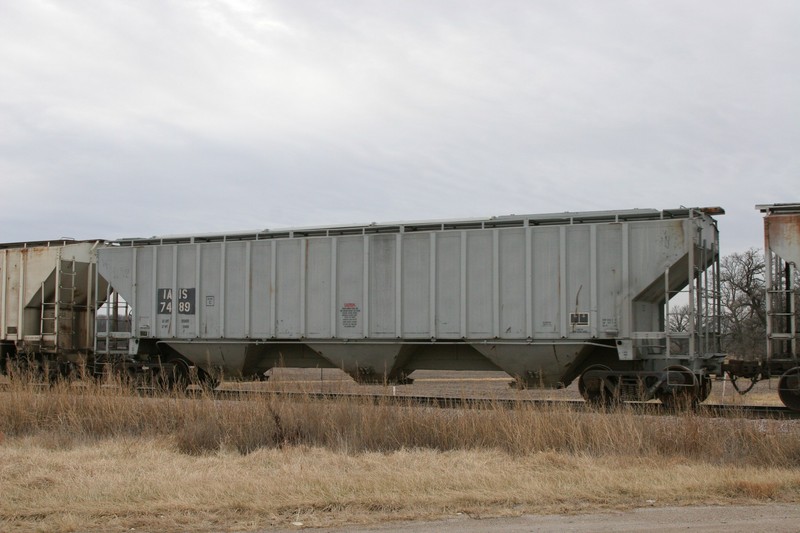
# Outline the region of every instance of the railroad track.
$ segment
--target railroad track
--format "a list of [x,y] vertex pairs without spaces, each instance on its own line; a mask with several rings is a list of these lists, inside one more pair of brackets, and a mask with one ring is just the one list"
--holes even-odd
[[[212,391],[202,391],[198,389],[189,389],[186,394],[187,398],[211,397],[215,400],[227,400],[234,401],[270,397],[278,397],[290,399],[310,399],[316,401],[328,401],[355,400],[367,403],[427,407],[445,409],[515,409],[535,407],[542,408],[551,407],[566,408],[588,412],[614,412],[615,406],[603,407],[593,405],[579,399],[534,399],[473,397],[371,393],[294,391],[276,390],[271,391],[248,389],[216,389]],[[800,413],[783,406],[757,405],[701,404],[693,410],[697,416],[713,417],[787,420],[800,419]],[[625,402],[622,407],[642,415],[664,415],[675,414],[674,410],[663,404],[655,402]],[[136,393],[143,396],[162,397],[175,394],[151,387],[138,387]],[[7,390],[9,386],[8,382],[0,382],[0,391]],[[49,389],[49,385],[41,384],[37,388],[43,392]]]
[[800,412],[792,410],[784,406],[744,405],[741,406],[735,405],[709,404],[699,406],[700,411],[705,410],[709,416],[725,416],[729,417],[738,415],[742,417],[755,418],[784,419],[800,419]]
[[[448,409],[462,409],[466,408],[481,409],[513,409],[529,407],[562,407],[589,412],[594,411],[604,411],[613,412],[614,407],[598,407],[581,400],[555,399],[512,399],[470,398],[446,396],[373,394],[353,393],[278,391],[231,390],[216,390],[212,392],[215,399],[224,400],[236,400],[266,396],[272,396],[299,399],[328,400],[344,400],[349,399],[367,402],[397,405],[409,405]],[[783,406],[702,404],[693,409],[698,416],[716,417],[766,419],[800,419],[800,413]],[[659,415],[674,414],[675,410],[661,403],[639,402],[624,402],[623,406],[638,414],[647,415]]]

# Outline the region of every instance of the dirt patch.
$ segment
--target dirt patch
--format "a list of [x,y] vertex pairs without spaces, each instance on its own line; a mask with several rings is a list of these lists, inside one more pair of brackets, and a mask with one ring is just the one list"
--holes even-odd
[[[754,506],[749,505],[642,508],[626,511],[582,514],[542,515],[527,515],[509,518],[475,519],[462,515],[439,521],[395,523],[378,526],[341,529],[321,529],[319,533],[337,533],[347,531],[362,533],[406,532],[429,533],[448,533],[502,531],[510,533],[547,532],[563,532],[584,533],[600,531],[669,533],[689,530],[710,533],[725,533],[767,531],[772,533],[797,532],[800,521],[800,506],[793,504],[771,504]],[[295,525],[294,531],[301,528]]]

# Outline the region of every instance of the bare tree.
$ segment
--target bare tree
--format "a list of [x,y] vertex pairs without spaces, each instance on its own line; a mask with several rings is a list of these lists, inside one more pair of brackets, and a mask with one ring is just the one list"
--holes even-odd
[[669,319],[670,330],[674,332],[684,332],[688,330],[690,319],[690,308],[688,304],[676,305],[670,308]]
[[752,248],[742,253],[734,253],[724,257],[720,263],[720,276],[722,316],[722,349],[731,354],[746,358],[761,356],[765,351],[766,312],[765,305],[765,268],[764,257],[760,250]]
[[[671,332],[683,333],[688,331],[691,319],[691,308],[687,303],[680,305],[674,305],[670,307],[669,318],[669,328]],[[678,338],[671,338],[670,349],[672,353],[686,353],[688,349],[688,339]]]

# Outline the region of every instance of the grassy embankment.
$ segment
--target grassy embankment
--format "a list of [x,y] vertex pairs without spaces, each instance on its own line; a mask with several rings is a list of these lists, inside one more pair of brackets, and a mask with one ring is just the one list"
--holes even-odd
[[241,401],[216,401],[211,398],[139,397],[121,387],[61,386],[48,390],[16,383],[0,394],[0,531],[183,530],[257,530],[272,526],[352,524],[391,519],[431,518],[467,513],[479,516],[698,503],[800,501],[800,424],[786,421],[711,420],[687,413],[674,417],[639,416],[624,408],[611,413],[587,413],[565,408],[527,408],[511,410],[495,405],[485,409],[449,410],[367,403],[355,399],[322,402],[309,398],[258,397]]

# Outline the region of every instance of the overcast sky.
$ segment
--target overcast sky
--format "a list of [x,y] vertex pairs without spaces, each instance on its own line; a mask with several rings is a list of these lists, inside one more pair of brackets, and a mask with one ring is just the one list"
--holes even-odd
[[363,222],[475,217],[524,213],[720,205],[729,213],[719,218],[724,253],[763,246],[760,216],[754,204],[800,201],[800,1],[414,1],[83,0],[75,1],[0,0],[0,242],[55,238],[111,238]]

